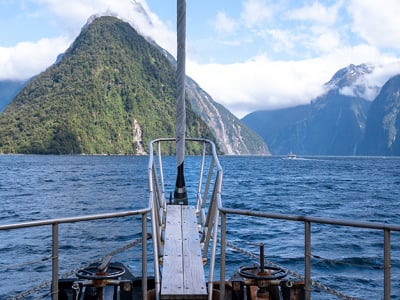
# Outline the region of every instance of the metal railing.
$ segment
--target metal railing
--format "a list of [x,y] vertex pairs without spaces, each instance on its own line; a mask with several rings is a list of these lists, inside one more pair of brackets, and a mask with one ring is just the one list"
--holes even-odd
[[[384,295],[383,299],[390,300],[391,278],[391,243],[390,238],[392,230],[400,232],[400,225],[369,222],[354,222],[347,220],[267,213],[255,211],[234,209],[223,207],[221,196],[223,171],[218,158],[214,144],[208,140],[200,139],[186,139],[189,141],[203,143],[199,175],[196,206],[199,219],[199,227],[202,234],[201,242],[204,243],[203,258],[206,262],[211,247],[208,283],[208,290],[212,292],[216,266],[217,248],[218,242],[220,246],[220,259],[219,263],[220,271],[220,282],[225,282],[226,274],[227,220],[227,215],[237,215],[304,223],[304,270],[305,296],[307,300],[311,299],[312,282],[311,273],[311,224],[326,224],[352,227],[383,231],[384,241],[383,249],[384,263]],[[162,236],[164,225],[166,209],[166,195],[161,143],[176,141],[172,139],[160,139],[152,141],[150,148],[150,156],[148,173],[150,186],[150,198],[153,198],[154,207],[159,209],[154,209],[153,229],[157,230],[152,234],[158,238],[153,238],[153,245],[155,249],[155,270],[159,270],[158,262],[162,255]],[[208,156],[210,158],[209,169],[205,174],[206,149],[209,145]],[[220,300],[224,299],[225,293],[225,285],[220,283]],[[156,274],[156,296],[160,290],[160,283],[159,274]],[[209,291],[209,300],[213,298]],[[207,178],[203,185],[203,177]],[[156,160],[153,155],[153,151],[156,155]]]
[[49,226],[51,225],[52,231],[52,273],[51,296],[53,300],[58,300],[58,296],[59,292],[58,288],[59,274],[59,225],[63,224],[89,221],[106,219],[127,217],[137,215],[141,215],[142,231],[142,290],[147,291],[147,222],[147,216],[152,210],[152,203],[149,203],[149,207],[143,209],[110,213],[90,215],[74,217],[63,218],[43,220],[11,224],[4,225],[0,225],[0,231],[13,230],[27,228]]
[[[256,217],[261,218],[274,219],[298,222],[304,222],[304,267],[305,299],[307,300],[311,299],[312,284],[311,273],[311,224],[325,224],[341,226],[347,226],[375,230],[379,230],[383,232],[384,241],[383,250],[384,264],[383,268],[384,286],[384,292],[383,299],[389,300],[391,296],[391,231],[395,231],[400,232],[400,225],[370,222],[357,222],[346,220],[324,218],[279,214],[252,211],[248,210],[232,209],[223,207],[220,199],[218,199],[218,209],[221,216],[221,234],[220,245],[221,249],[220,266],[220,281],[224,283],[225,277],[226,261],[226,241],[227,215],[235,215]],[[221,284],[220,299],[223,299],[224,295],[224,286]]]
[[[227,222],[227,215],[235,215],[269,219],[274,219],[292,222],[302,222],[304,226],[304,268],[305,296],[307,300],[311,299],[312,282],[311,275],[311,224],[326,224],[340,226],[348,226],[373,230],[379,230],[383,232],[384,242],[383,248],[384,264],[383,268],[384,286],[384,300],[390,299],[391,289],[391,231],[400,232],[400,225],[369,222],[355,222],[344,220],[291,215],[269,213],[247,210],[226,208],[222,204],[221,196],[223,171],[218,158],[215,146],[212,142],[206,139],[196,139],[186,138],[188,142],[199,143],[201,147],[201,159],[199,169],[198,185],[196,193],[196,212],[198,216],[198,226],[202,235],[201,242],[204,243],[203,258],[206,261],[210,253],[210,261],[208,283],[208,290],[213,291],[213,286],[216,266],[217,248],[218,242],[220,247],[220,259],[219,263],[220,273],[220,282],[225,282],[226,272]],[[59,260],[58,255],[59,225],[64,224],[104,219],[119,218],[137,215],[141,215],[142,237],[142,283],[143,299],[147,299],[147,266],[148,262],[147,249],[147,219],[150,214],[151,218],[154,264],[155,296],[159,299],[161,284],[159,262],[162,256],[163,232],[165,226],[167,198],[162,144],[175,143],[175,138],[166,138],[152,141],[150,145],[148,169],[149,190],[148,207],[143,209],[101,214],[27,222],[4,225],[0,225],[0,231],[43,226],[52,226],[52,280],[51,295],[54,300],[58,300]],[[220,299],[224,299],[225,293],[225,285],[220,283]],[[212,292],[209,293],[209,300],[212,300]]]
[[[200,144],[201,148],[201,159],[198,171],[199,172],[196,195],[196,213],[198,217],[198,224],[199,230],[202,234],[201,242],[204,243],[203,260],[207,259],[209,246],[212,239],[217,239],[218,227],[217,198],[220,198],[222,186],[222,169],[218,159],[215,144],[206,139],[186,138],[187,142]],[[164,172],[164,164],[162,156],[162,145],[175,142],[174,138],[156,139],[150,143],[148,173],[150,196],[149,201],[153,201],[154,205],[152,223],[153,233],[154,269],[160,271],[159,261],[162,257],[163,233],[165,227],[167,198],[166,195]],[[209,290],[212,290],[216,256],[216,245],[214,242],[211,252],[211,262],[209,280]],[[155,291],[156,299],[158,299],[160,292],[160,272],[155,272]],[[209,293],[209,299],[211,299],[212,293]],[[204,169],[208,166],[208,171]],[[169,181],[175,179],[169,178]]]
[[[0,231],[15,230],[24,228],[41,227],[51,226],[52,234],[52,239],[51,243],[52,251],[51,257],[52,265],[51,296],[53,300],[58,300],[59,264],[59,225],[64,224],[106,219],[127,217],[137,215],[141,215],[142,230],[142,283],[143,299],[147,299],[147,284],[148,270],[147,266],[148,262],[147,245],[147,218],[151,215],[152,234],[154,262],[154,275],[156,295],[159,296],[160,286],[160,274],[155,270],[159,270],[159,259],[162,252],[162,231],[164,226],[166,207],[167,202],[166,197],[161,143],[175,143],[175,138],[167,138],[153,141],[150,146],[149,165],[148,169],[149,183],[149,190],[148,207],[137,210],[124,211],[112,213],[98,214],[74,217],[41,220],[11,224],[0,225]],[[220,196],[222,180],[222,170],[217,157],[215,145],[207,139],[189,139],[187,141],[201,144],[202,149],[200,170],[196,202],[196,211],[198,214],[199,226],[203,228],[203,239],[208,247],[211,237],[211,233],[213,229],[212,224],[218,220],[209,218],[214,213],[205,213],[207,208],[206,203],[210,193],[213,177],[213,173],[216,169],[216,175],[212,197],[215,198],[216,193]],[[205,175],[206,157],[208,156],[212,159],[208,160],[209,166],[206,182],[203,184],[203,176]],[[153,148],[153,143],[157,145],[156,152]],[[215,248],[213,254],[213,262],[215,262]],[[212,209],[215,213],[217,207],[214,205]],[[154,152],[156,153],[157,161],[155,161]],[[209,201],[212,203],[217,203],[217,201]]]

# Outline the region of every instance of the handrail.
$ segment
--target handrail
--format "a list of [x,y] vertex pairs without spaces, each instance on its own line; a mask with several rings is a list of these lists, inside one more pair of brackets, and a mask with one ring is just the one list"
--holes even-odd
[[[391,231],[400,231],[400,225],[370,222],[361,222],[337,219],[321,218],[302,215],[291,215],[270,213],[248,210],[232,209],[223,207],[221,196],[223,172],[216,153],[215,146],[212,142],[204,139],[192,139],[188,138],[187,141],[193,141],[204,142],[203,146],[199,180],[197,194],[196,208],[199,219],[199,227],[202,234],[201,242],[204,243],[203,252],[203,260],[207,260],[210,244],[212,241],[211,250],[211,258],[209,270],[208,287],[209,291],[213,291],[214,271],[215,273],[217,243],[220,243],[220,282],[225,282],[226,262],[226,250],[227,242],[226,237],[227,227],[227,215],[238,215],[282,220],[294,222],[304,222],[304,269],[305,295],[307,300],[311,299],[311,288],[313,283],[311,279],[311,224],[324,224],[340,226],[348,226],[373,230],[380,230],[384,232],[384,244],[383,248],[384,254],[384,300],[390,299],[390,292],[391,278],[390,276],[391,264],[390,250],[391,252],[390,235]],[[162,253],[162,234],[165,218],[164,219],[166,201],[165,196],[164,178],[161,154],[161,148],[160,144],[163,142],[174,142],[174,138],[153,140],[150,145],[149,180],[154,185],[150,192],[155,195],[154,191],[159,188],[155,181],[157,180],[157,172],[153,156],[153,144],[157,144],[159,163],[159,173],[161,184],[161,192],[158,199],[154,199],[155,206],[159,204],[159,209],[154,209],[154,211],[159,211],[161,216],[155,220],[158,222],[154,224],[154,228],[157,228],[158,236],[157,241],[154,241],[159,247],[158,255]],[[211,159],[206,182],[203,184],[203,179],[206,153],[205,146],[208,142],[211,146]],[[225,285],[220,283],[220,299],[224,299],[225,293]],[[214,178],[214,185],[211,192],[208,191]],[[209,293],[209,300],[212,300],[212,292]],[[159,271],[159,264],[154,268]],[[155,263],[158,263],[158,259],[154,258]],[[218,240],[218,232],[221,236]],[[159,294],[156,290],[156,298]],[[203,196],[202,189],[204,185]],[[212,173],[216,170],[216,174]]]
[[[223,206],[221,197],[223,172],[216,151],[215,144],[206,139],[188,138],[186,140],[190,142],[202,143],[201,159],[199,171],[199,179],[196,194],[196,212],[198,216],[198,226],[202,235],[201,240],[203,244],[203,260],[207,260],[210,248],[211,257],[209,269],[208,286],[209,291],[213,290],[214,275],[216,266],[217,244],[220,243],[220,281],[225,283],[226,269],[227,223],[227,215],[236,215],[304,223],[304,274],[306,299],[311,299],[311,289],[312,285],[311,274],[311,224],[323,224],[339,226],[346,226],[383,231],[384,241],[384,300],[390,299],[391,272],[391,247],[390,236],[392,231],[400,232],[400,225],[371,222],[363,222],[348,220],[314,217],[303,215],[292,215],[228,208]],[[142,292],[147,290],[147,248],[145,244],[147,239],[147,217],[151,212],[152,240],[153,246],[155,291],[156,299],[159,299],[161,287],[160,266],[160,260],[162,256],[163,232],[165,227],[166,197],[161,142],[174,143],[176,138],[164,138],[151,141],[150,145],[148,169],[149,190],[148,207],[142,209],[100,214],[42,220],[10,224],[0,225],[0,231],[32,227],[52,225],[52,299],[58,299],[58,228],[60,224],[142,215]],[[225,285],[220,283],[220,300],[225,297]],[[142,299],[148,299],[145,291]],[[209,169],[205,170],[206,163],[209,163]],[[212,292],[209,292],[209,300],[212,298]]]
[[272,213],[268,213],[248,210],[236,209],[232,209],[224,207],[222,205],[218,207],[220,212],[228,214],[244,215],[256,217],[260,217],[292,221],[301,221],[315,223],[344,226],[373,229],[379,230],[383,230],[387,229],[395,231],[400,231],[400,225],[394,224],[371,222],[364,222],[339,219],[326,218],[306,216],[307,215],[291,215]]
[[71,223],[104,219],[123,217],[147,213],[150,211],[150,208],[146,208],[144,209],[134,210],[118,212],[88,215],[73,217],[58,218],[41,220],[8,224],[0,225],[0,231],[4,230],[8,230],[26,228],[37,227],[56,224]]
[[[352,227],[376,230],[382,230],[384,234],[384,300],[390,300],[391,276],[390,272],[391,268],[391,264],[390,249],[391,249],[390,236],[391,231],[395,231],[400,232],[400,225],[395,224],[391,224],[371,222],[363,222],[338,219],[311,217],[303,215],[291,215],[261,212],[239,209],[234,209],[223,207],[220,197],[218,200],[218,209],[221,214],[221,253],[220,262],[221,266],[220,271],[221,272],[220,277],[221,282],[224,282],[225,278],[225,267],[226,233],[226,219],[228,214],[244,216],[259,217],[263,218],[284,220],[289,221],[304,222],[304,246],[305,260],[304,264],[305,276],[305,299],[307,300],[311,299],[311,287],[312,283],[311,276],[311,223],[321,224],[325,224],[341,226],[348,226]],[[220,285],[220,299],[223,299],[225,291],[224,290],[224,285]]]
[[142,209],[117,212],[109,213],[97,214],[74,217],[58,218],[54,219],[42,220],[0,225],[0,231],[13,230],[17,229],[47,226],[52,225],[52,277],[51,296],[53,300],[58,300],[59,261],[58,250],[59,246],[58,242],[59,238],[59,225],[63,224],[106,219],[125,217],[136,215],[142,215],[142,290],[147,291],[147,248],[145,244],[147,240],[147,214],[152,211],[152,203],[149,203],[149,207]]
[[[148,207],[142,209],[110,213],[99,214],[24,222],[12,224],[0,225],[0,230],[8,230],[33,227],[46,226],[52,225],[52,281],[51,294],[53,300],[58,300],[58,279],[59,275],[58,254],[59,224],[62,224],[130,216],[142,214],[142,241],[147,241],[147,215],[151,212],[151,217],[154,264],[154,275],[156,299],[159,299],[161,281],[160,274],[157,270],[160,270],[159,259],[162,252],[162,233],[165,220],[166,204],[166,197],[161,148],[161,143],[168,142],[175,142],[175,138],[162,138],[152,141],[150,145],[148,170],[149,190]],[[195,138],[186,138],[186,141],[192,142],[203,143],[202,155],[197,193],[196,206],[196,211],[198,214],[198,224],[203,234],[202,240],[206,246],[207,251],[203,251],[203,258],[207,258],[208,246],[213,238],[218,234],[218,211],[215,204],[215,197],[220,197],[222,184],[222,169],[219,161],[214,143],[207,139]],[[142,292],[147,290],[147,247],[142,244]],[[215,267],[216,247],[213,245],[211,256],[211,264],[209,280],[209,286],[212,290],[212,280]],[[204,184],[203,179],[207,156],[211,157],[210,165]],[[214,174],[214,170],[216,170],[214,185],[213,190],[211,187]],[[158,154],[158,161],[154,161],[154,153]],[[143,292],[143,299],[147,299],[147,293]],[[208,213],[206,215],[207,203],[209,201]],[[156,151],[153,148],[153,144],[157,144]],[[159,172],[157,172],[157,162],[158,164]],[[208,144],[209,150],[206,150]]]
[[[219,162],[215,145],[211,140],[199,138],[185,138],[186,142],[195,142],[202,144],[201,160],[200,165],[199,178],[196,195],[197,197],[195,205],[198,218],[198,226],[202,235],[202,241],[205,245],[203,253],[203,259],[207,259],[208,247],[213,236],[218,233],[218,212],[215,205],[216,201],[212,200],[218,195],[220,195],[222,186],[222,168]],[[160,271],[159,259],[162,257],[163,231],[165,228],[166,198],[162,156],[161,143],[172,143],[177,140],[174,138],[160,138],[150,142],[148,171],[150,198],[153,200],[154,206],[152,222],[154,234],[153,234],[154,260],[154,269]],[[209,290],[212,290],[212,279],[214,275],[216,251],[214,246],[211,255],[211,263],[209,279]],[[160,289],[160,272],[155,271],[155,291],[156,299],[159,299]],[[206,183],[202,182],[205,174],[206,157],[210,157],[210,165],[206,177]],[[213,178],[214,175],[214,187],[209,195]],[[209,201],[208,213],[206,215],[207,201]],[[159,160],[154,159],[155,154]],[[207,144],[210,148],[207,152]],[[212,293],[208,293],[210,298]],[[214,169],[217,173],[213,174]],[[161,181],[161,187],[158,185]]]

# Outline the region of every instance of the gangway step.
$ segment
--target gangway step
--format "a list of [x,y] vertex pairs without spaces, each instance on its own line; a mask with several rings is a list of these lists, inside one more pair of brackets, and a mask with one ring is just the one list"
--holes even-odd
[[197,228],[197,221],[194,207],[185,205],[167,205],[167,211],[163,257],[163,261],[161,291],[161,299],[207,299],[207,291],[202,260],[199,234]]

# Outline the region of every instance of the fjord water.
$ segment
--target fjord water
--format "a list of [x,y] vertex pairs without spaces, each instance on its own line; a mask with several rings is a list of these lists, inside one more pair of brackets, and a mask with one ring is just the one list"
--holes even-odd
[[[222,200],[226,207],[295,215],[306,215],[327,218],[337,218],[355,221],[367,221],[400,224],[400,159],[384,157],[310,157],[291,160],[281,157],[220,157],[224,173]],[[62,156],[0,155],[0,224],[110,212],[142,208],[147,205],[148,197],[147,170],[148,157],[114,156]],[[383,299],[383,235],[381,231],[312,224],[312,279],[359,299]],[[5,299],[50,279],[51,227],[44,227],[0,232],[0,270],[3,275],[0,285],[0,299]],[[288,268],[297,273],[303,274],[304,250],[303,223],[230,216],[228,220],[228,240],[257,255],[259,243],[265,243],[265,258]],[[60,273],[64,273],[80,265],[110,252],[131,240],[140,237],[140,219],[135,222],[139,226],[132,226],[132,218],[105,221],[85,222],[60,226]],[[392,299],[400,299],[400,233],[392,232]],[[194,202],[196,189],[195,178],[199,171],[192,166],[200,160],[196,157],[187,157],[185,161],[188,192],[189,198]],[[243,265],[252,265],[255,261],[240,252],[227,248],[228,274]],[[140,273],[140,246],[117,255],[114,260],[124,260],[135,273]],[[165,177],[172,178],[172,184],[166,184],[167,191],[173,191],[176,158],[170,157],[165,160],[165,166],[170,165],[172,172]],[[336,299],[334,295],[313,291],[313,299]]]

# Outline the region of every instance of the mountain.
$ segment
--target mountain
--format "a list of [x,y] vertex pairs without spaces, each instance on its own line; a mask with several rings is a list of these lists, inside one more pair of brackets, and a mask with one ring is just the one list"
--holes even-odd
[[362,97],[366,89],[362,80],[363,76],[372,72],[371,67],[366,65],[351,65],[346,68],[339,70],[325,86],[326,93],[312,101],[310,104],[289,108],[266,111],[258,111],[245,116],[242,121],[261,136],[268,145],[271,152],[277,155],[285,155],[291,151],[303,155],[354,155],[358,144],[363,137],[367,115],[371,103]]
[[343,95],[336,91],[329,91],[325,96],[318,98],[315,102],[311,103],[311,112],[306,121],[302,124],[304,129],[302,143],[304,147],[304,153],[312,154],[333,155],[354,155],[358,144],[363,136],[368,111],[370,102],[362,98]]
[[362,98],[367,98],[366,94],[368,93],[368,90],[373,90],[377,94],[381,86],[372,85],[368,83],[365,77],[373,72],[375,66],[366,64],[356,65],[352,64],[347,67],[337,71],[329,82],[325,84],[325,89],[329,91],[339,91],[340,94]]
[[[150,140],[160,137],[175,137],[175,112],[176,108],[175,69],[163,52],[139,35],[129,24],[112,17],[99,17],[84,26],[80,34],[68,50],[58,58],[56,63],[30,81],[0,115],[0,153],[43,153],[134,154],[143,154],[147,152]],[[216,141],[220,151],[227,154],[267,154],[267,148],[260,137],[254,135],[259,142],[246,140],[245,134],[227,139],[217,135],[215,130],[200,117],[192,107],[192,103],[197,103],[190,95],[197,95],[200,88],[192,81],[194,91],[187,90],[187,137],[204,137]],[[232,115],[219,107],[210,117],[219,119],[221,115]],[[225,132],[231,132],[231,125],[219,120],[225,127]],[[190,154],[199,149],[187,149]]]
[[[268,147],[262,138],[252,130],[223,106],[213,100],[211,96],[198,85],[194,80],[187,76],[185,82],[185,88],[191,107],[194,111],[209,127],[213,135],[217,137],[216,144],[222,152],[228,155],[270,155]],[[153,42],[152,43],[159,48],[175,67],[176,61],[172,55]]]
[[365,155],[400,155],[400,75],[397,75],[385,83],[376,99],[372,103],[369,112],[364,137],[356,154]]
[[[275,155],[283,155],[293,151],[299,154],[299,149],[297,145],[297,141],[296,128],[297,124],[302,124],[310,113],[311,109],[311,105],[302,105],[298,106],[274,110],[256,111],[245,116],[242,120],[245,124],[260,135],[268,145],[271,152]],[[289,135],[293,132],[293,136]]]
[[270,154],[268,147],[261,137],[258,135],[231,113],[223,106],[214,101],[211,96],[207,93],[191,79],[187,77],[186,82],[187,92],[190,103],[193,110],[209,127],[214,136],[218,137],[216,144],[224,154],[237,155],[246,154],[249,155],[263,155]]
[[0,113],[1,113],[23,87],[26,83],[26,80],[3,80],[1,81],[0,82]]

